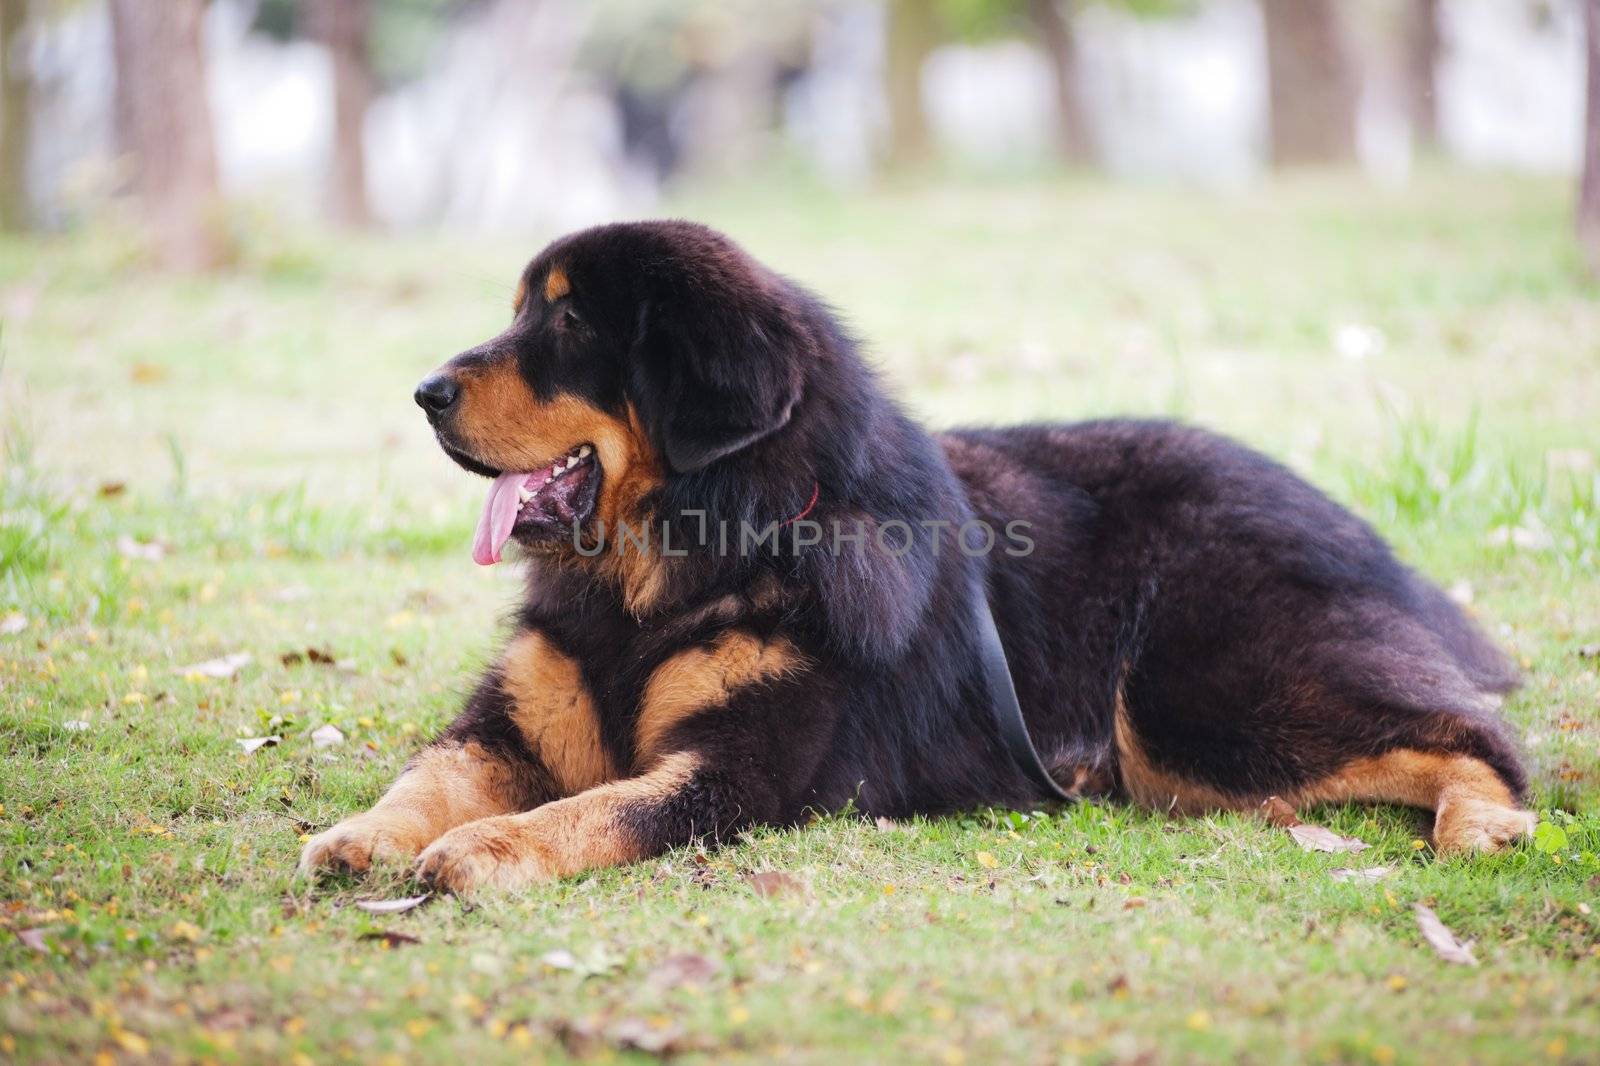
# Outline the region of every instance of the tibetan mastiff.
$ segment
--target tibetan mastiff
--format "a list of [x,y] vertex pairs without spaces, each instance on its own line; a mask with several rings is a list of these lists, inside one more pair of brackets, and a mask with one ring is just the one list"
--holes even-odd
[[316,836],[305,846],[301,868],[363,870],[376,861],[414,861],[418,875],[443,889],[514,888],[843,808],[889,818],[1040,801],[1040,779],[1008,743],[982,644],[992,614],[1039,762],[1064,792],[1109,794],[1172,813],[1255,808],[1272,795],[1297,805],[1365,799],[1431,809],[1438,852],[1492,850],[1530,831],[1524,770],[1496,708],[1517,677],[1505,659],[1441,591],[1400,563],[1370,527],[1277,463],[1214,434],[1168,422],[1124,420],[925,432],[885,393],[842,324],[820,300],[707,227],[673,221],[600,226],[553,242],[525,268],[508,328],[427,377],[414,394],[447,456],[490,482],[471,554],[488,566],[515,540],[528,580],[508,641],[451,726],[416,756],[376,806]]

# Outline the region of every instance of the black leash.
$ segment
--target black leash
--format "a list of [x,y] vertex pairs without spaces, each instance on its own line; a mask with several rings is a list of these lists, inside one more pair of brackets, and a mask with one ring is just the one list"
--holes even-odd
[[1050,797],[1070,802],[1075,798],[1064,790],[1047,771],[1029,735],[1001,641],[986,595],[981,585],[978,590],[976,617],[980,650],[988,689],[991,695],[991,707],[1001,738],[1016,764]]

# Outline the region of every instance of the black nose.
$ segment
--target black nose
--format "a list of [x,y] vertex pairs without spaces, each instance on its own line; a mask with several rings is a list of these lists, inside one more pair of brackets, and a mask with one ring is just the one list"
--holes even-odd
[[421,382],[414,394],[415,402],[432,418],[441,415],[451,407],[459,396],[460,388],[457,382],[450,376],[441,374],[428,377]]

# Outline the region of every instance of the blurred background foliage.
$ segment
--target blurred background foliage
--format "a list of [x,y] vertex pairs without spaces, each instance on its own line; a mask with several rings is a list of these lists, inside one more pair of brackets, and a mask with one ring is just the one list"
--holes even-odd
[[186,270],[218,269],[237,257],[228,221],[242,210],[358,228],[437,229],[537,235],[617,216],[647,214],[677,189],[790,174],[842,189],[955,170],[997,176],[1062,168],[1237,191],[1284,167],[1356,167],[1380,184],[1399,184],[1429,155],[1500,168],[1578,175],[1591,160],[1578,235],[1600,241],[1600,166],[1592,73],[1597,0],[793,0],[195,0],[2,0],[0,26],[0,224],[9,229],[73,230],[119,213],[146,233],[151,261]]

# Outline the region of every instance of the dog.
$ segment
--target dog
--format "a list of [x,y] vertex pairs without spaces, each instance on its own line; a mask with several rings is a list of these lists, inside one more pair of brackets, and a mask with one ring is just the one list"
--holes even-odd
[[1051,780],[1070,795],[1107,794],[1170,813],[1254,809],[1274,795],[1294,805],[1375,800],[1431,810],[1438,853],[1490,851],[1532,831],[1524,770],[1496,708],[1518,679],[1508,662],[1442,592],[1399,562],[1371,527],[1274,461],[1207,431],[1161,421],[1116,420],[926,433],[886,394],[838,318],[814,295],[759,263],[724,235],[687,221],[603,225],[554,241],[522,272],[508,329],[431,373],[414,394],[446,456],[492,482],[472,546],[477,563],[492,564],[516,541],[528,581],[507,642],[452,724],[418,753],[378,803],[308,841],[302,871],[413,861],[419,877],[446,891],[517,888],[834,811],[892,818],[1039,802],[1037,781],[1004,741],[980,646],[986,610],[998,629],[1024,722]]

